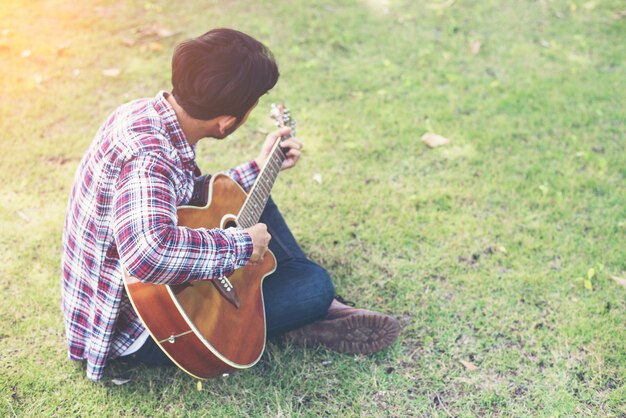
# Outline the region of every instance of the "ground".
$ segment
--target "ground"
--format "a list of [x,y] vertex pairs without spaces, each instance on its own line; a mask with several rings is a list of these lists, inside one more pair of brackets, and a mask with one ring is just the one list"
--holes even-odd
[[[277,1],[30,1],[4,0],[0,6],[0,228],[0,287],[6,292],[0,307],[0,414],[4,416],[160,416],[181,415],[230,416],[626,416],[625,260],[626,234],[626,94],[626,8],[622,1],[402,1],[368,0],[301,2]],[[200,383],[179,370],[111,367],[101,384],[87,381],[82,366],[67,360],[60,306],[60,243],[65,206],[76,166],[103,119],[119,104],[169,89],[169,65],[173,47],[180,41],[220,26],[238,28],[258,38],[274,52],[282,73],[277,87],[259,103],[246,125],[226,142],[204,141],[198,147],[198,162],[205,172],[220,171],[254,156],[271,124],[268,114],[270,102],[286,102],[296,120],[306,151],[298,168],[280,175],[273,195],[308,254],[329,269],[341,294],[362,306],[396,314],[404,324],[400,339],[389,349],[370,357],[350,357],[319,349],[302,350],[280,341],[271,342],[261,362],[251,370]],[[448,144],[432,149],[421,143],[422,135],[429,132],[449,138]],[[131,379],[118,387],[113,379]]]

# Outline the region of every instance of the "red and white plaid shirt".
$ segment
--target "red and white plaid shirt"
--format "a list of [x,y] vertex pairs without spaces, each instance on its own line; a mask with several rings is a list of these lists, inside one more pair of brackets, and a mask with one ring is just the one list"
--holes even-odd
[[[186,139],[164,91],[154,98],[137,100],[120,106],[101,127],[78,168],[68,203],[63,237],[62,258],[62,305],[70,360],[87,360],[87,377],[96,381],[102,378],[106,361],[122,354],[145,329],[133,309],[124,288],[121,271],[122,263],[133,276],[143,281],[162,284],[177,284],[198,280],[207,280],[228,275],[247,262],[252,253],[252,241],[248,234],[239,229],[193,229],[177,226],[177,207],[190,202],[199,171],[195,162],[195,152]],[[259,171],[256,164],[252,161],[226,172],[246,190],[250,189]]]

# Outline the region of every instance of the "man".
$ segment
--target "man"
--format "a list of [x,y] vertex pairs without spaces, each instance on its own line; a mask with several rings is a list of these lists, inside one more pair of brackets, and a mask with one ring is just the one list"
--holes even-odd
[[[334,297],[334,287],[326,270],[307,259],[287,227],[274,202],[270,199],[258,224],[246,229],[190,229],[177,226],[176,208],[181,205],[206,203],[207,176],[202,176],[195,162],[195,145],[204,137],[223,139],[244,123],[260,97],[276,85],[279,73],[271,53],[260,43],[246,34],[231,29],[217,29],[177,46],[172,61],[172,93],[161,92],[151,99],[141,99],[120,106],[102,125],[78,168],[69,199],[63,236],[62,271],[62,303],[70,360],[86,360],[88,377],[96,381],[102,378],[106,364],[111,360],[119,358],[131,363],[172,364],[151,338],[133,309],[123,286],[122,268],[141,281],[160,284],[178,284],[199,280],[210,280],[231,274],[235,269],[261,260],[269,247],[279,262],[276,271],[265,279],[263,286],[268,337],[287,332],[291,341],[300,345],[320,344],[345,353],[365,354],[380,350],[393,342],[399,333],[399,322],[391,316],[349,307]],[[276,140],[290,131],[287,127],[268,136],[257,158],[226,172],[246,190],[250,189]],[[302,142],[295,137],[282,142],[287,156],[282,169],[293,167],[301,156]]]

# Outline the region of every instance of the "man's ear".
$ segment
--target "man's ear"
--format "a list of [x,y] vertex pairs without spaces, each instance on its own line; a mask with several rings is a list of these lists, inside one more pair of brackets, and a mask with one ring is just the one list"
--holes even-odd
[[217,124],[220,135],[224,135],[232,129],[236,125],[237,119],[235,116],[230,116],[225,115],[221,116],[217,116]]

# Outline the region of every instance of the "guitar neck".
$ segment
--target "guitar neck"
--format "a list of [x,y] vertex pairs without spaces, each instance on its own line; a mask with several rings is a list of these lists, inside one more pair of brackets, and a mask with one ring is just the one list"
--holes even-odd
[[264,166],[260,172],[243,205],[237,217],[237,222],[240,227],[244,228],[248,228],[254,225],[258,222],[266,204],[273,186],[283,163],[286,157],[280,145],[281,142],[291,137],[291,134],[280,138],[275,144]]

